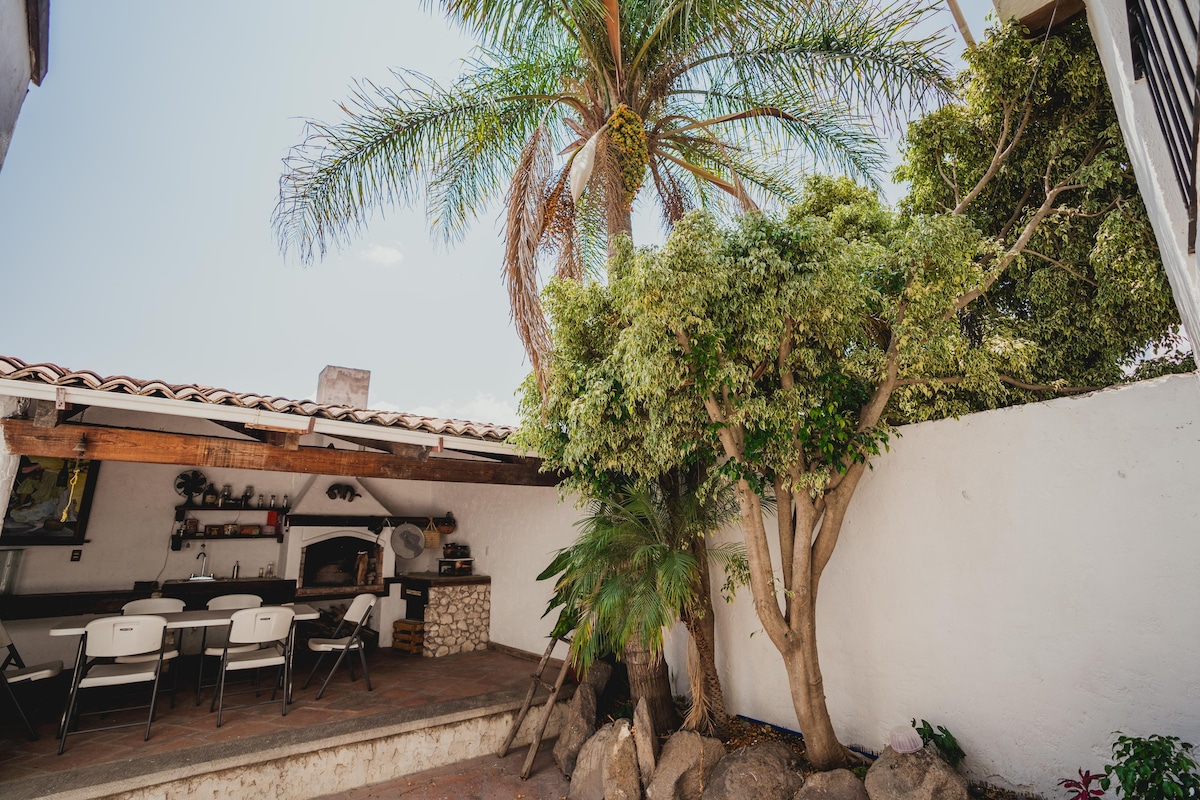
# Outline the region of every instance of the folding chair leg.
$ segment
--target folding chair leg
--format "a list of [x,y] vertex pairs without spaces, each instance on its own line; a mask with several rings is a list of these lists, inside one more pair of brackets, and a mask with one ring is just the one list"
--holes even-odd
[[217,680],[217,685],[215,690],[214,701],[217,705],[216,709],[217,713],[217,728],[221,727],[222,723],[223,701],[223,696],[225,685],[225,680],[227,672],[226,667],[226,659],[223,655],[222,659],[220,673]]
[[203,682],[203,677],[205,658],[204,652],[206,648],[206,643],[207,629],[202,629],[202,639],[200,645],[199,663],[196,690],[195,706],[199,706],[201,702],[201,694]]
[[323,684],[315,699],[318,700],[322,697],[329,683],[346,656],[347,650],[342,649],[337,660]]
[[326,654],[325,652],[321,652],[308,677],[302,686],[302,690],[307,689]]
[[155,673],[155,677],[152,688],[150,707],[144,738],[144,742],[149,740],[150,736],[151,725],[155,718],[159,684],[161,676],[162,663],[161,656]]
[[290,662],[286,661],[280,666],[277,684],[282,684],[283,688],[282,716],[286,716],[289,699],[289,693],[288,688],[290,680]]
[[31,741],[36,741],[38,736],[34,728],[17,699],[15,694],[6,680],[3,683],[5,690],[16,709],[19,716],[26,730],[28,736]]
[[366,683],[368,691],[374,691],[371,684],[365,656],[365,648],[360,646],[358,649],[361,666]]
[[60,725],[59,732],[59,737],[60,741],[57,754],[61,755],[64,751],[66,739],[68,735],[71,718],[76,708],[79,688],[79,684],[82,679],[82,668],[77,668],[72,681],[72,686],[67,705],[64,711]]

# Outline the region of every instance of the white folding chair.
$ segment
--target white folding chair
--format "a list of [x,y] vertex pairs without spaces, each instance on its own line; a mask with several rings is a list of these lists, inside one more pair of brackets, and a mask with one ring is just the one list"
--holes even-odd
[[[0,621],[0,648],[6,648],[8,653],[0,664],[0,681],[3,685],[5,693],[15,708],[30,740],[37,740],[37,733],[11,687],[16,684],[39,681],[55,677],[62,672],[62,661],[57,661],[28,666],[23,661],[14,643]],[[15,669],[9,669],[10,665],[15,665]]]
[[[87,624],[83,635],[84,661],[74,676],[69,697],[60,725],[60,742],[58,753],[62,753],[78,708],[79,693],[81,689],[153,682],[144,740],[148,740],[155,713],[167,621],[163,617],[148,615],[125,616],[100,618]],[[140,661],[129,663],[114,663],[117,658],[146,654],[156,650],[156,658],[152,661]],[[85,732],[89,732],[141,725],[135,722],[90,729]],[[110,710],[123,711],[144,706]]]
[[[291,673],[292,632],[294,620],[294,609],[285,607],[262,607],[236,611],[232,616],[227,638],[227,643],[222,652],[221,665],[214,700],[217,712],[217,727],[221,726],[227,675],[231,671],[277,667],[278,674],[270,703],[274,701],[277,692],[281,687],[283,696],[282,715],[286,717]],[[252,650],[241,649],[246,645],[254,645]],[[239,707],[262,704],[250,703]]]
[[[181,599],[173,598],[149,598],[130,601],[122,606],[122,615],[152,615],[183,612],[186,603]],[[171,675],[171,708],[175,707],[178,682],[178,671],[172,663],[180,654],[178,643],[178,631],[168,630],[166,634],[162,656],[162,660],[167,666],[167,670]],[[154,660],[158,653],[147,653],[141,655],[123,656],[116,659],[116,663],[134,663]]]
[[[306,689],[327,653],[338,652],[338,658],[315,698],[319,700],[323,695],[333,676],[349,652],[356,651],[360,660],[368,691],[373,691],[366,662],[362,636],[377,599],[375,595],[368,593],[356,595],[334,632],[333,638],[314,638],[309,640],[308,649],[321,654],[301,689]],[[352,683],[356,680],[352,659],[348,663]],[[343,629],[353,626],[349,635],[338,637]]]
[[[250,594],[231,594],[214,597],[207,602],[206,607],[210,610],[237,610],[261,607],[263,602],[261,596]],[[205,657],[219,659],[224,651],[226,642],[219,639],[213,644],[209,645],[208,627],[202,631],[201,654],[198,669],[195,705],[200,706],[202,689],[205,685],[203,680]],[[251,651],[257,649],[257,645],[248,645],[237,649],[232,652]],[[215,639],[218,634],[214,633]]]

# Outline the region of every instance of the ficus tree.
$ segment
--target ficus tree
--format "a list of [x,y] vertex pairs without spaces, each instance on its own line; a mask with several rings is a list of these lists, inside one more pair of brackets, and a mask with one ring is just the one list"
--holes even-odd
[[[547,395],[561,406],[549,435],[565,437],[564,462],[654,472],[682,455],[706,448],[735,482],[755,609],[764,631],[783,657],[795,712],[813,764],[830,769],[846,761],[827,711],[817,648],[816,611],[819,588],[861,478],[899,421],[940,416],[1084,389],[1075,379],[1120,380],[1153,343],[1167,340],[1177,319],[1144,222],[1098,62],[1077,29],[1031,42],[1009,26],[981,41],[963,83],[964,101],[914,128],[905,169],[914,189],[898,213],[887,208],[870,192],[843,180],[813,179],[786,218],[747,214],[728,230],[703,213],[686,216],[661,249],[636,249],[626,242],[610,263],[608,285],[570,293],[550,287],[577,329],[606,331],[608,356],[563,376],[561,398],[552,380]],[[1146,298],[1118,314],[1096,312],[1106,300],[1099,294],[1059,292],[1046,306],[1036,294],[1069,278],[1118,300],[1122,293]],[[947,120],[960,137],[936,139],[937,119]],[[1015,174],[1025,183],[1006,193],[998,189]]]
[[[523,385],[521,408],[524,422],[513,440],[540,453],[547,466],[565,474],[562,490],[582,499],[592,520],[572,546],[559,552],[542,575],[556,579],[552,608],[564,607],[563,629],[586,623],[573,637],[572,657],[582,666],[606,648],[621,654],[633,665],[649,656],[664,666],[653,674],[631,675],[631,690],[646,697],[657,729],[667,729],[673,713],[670,691],[644,692],[643,682],[667,679],[662,647],[663,626],[682,618],[698,655],[692,694],[695,727],[723,729],[727,717],[715,657],[715,629],[706,537],[729,519],[732,494],[728,481],[712,474],[713,456],[694,446],[703,429],[702,420],[693,414],[694,429],[677,424],[661,429],[623,390],[614,351],[626,318],[607,282],[557,280],[549,284],[543,297],[552,323],[550,331],[555,355],[541,380],[531,373]],[[714,561],[729,569],[728,591],[735,589],[745,560],[735,554],[717,553]],[[615,590],[634,586],[645,600],[638,607],[655,613],[630,615],[622,601],[631,593]],[[614,509],[628,506],[630,498],[641,512],[626,507],[622,525],[614,525]],[[670,435],[675,446],[656,440],[659,432]],[[660,573],[660,563],[684,568]],[[611,600],[596,604],[602,589]]]

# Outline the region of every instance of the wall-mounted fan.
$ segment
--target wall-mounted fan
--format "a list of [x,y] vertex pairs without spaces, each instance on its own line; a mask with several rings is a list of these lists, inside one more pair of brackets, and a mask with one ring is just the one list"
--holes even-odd
[[414,559],[422,553],[425,547],[425,536],[421,529],[412,523],[405,523],[394,528],[390,535],[390,544],[393,551],[398,557],[408,560]]
[[181,496],[186,498],[187,504],[191,505],[194,497],[202,494],[207,484],[207,480],[203,473],[197,470],[191,470],[180,473],[177,477],[174,484],[175,491]]

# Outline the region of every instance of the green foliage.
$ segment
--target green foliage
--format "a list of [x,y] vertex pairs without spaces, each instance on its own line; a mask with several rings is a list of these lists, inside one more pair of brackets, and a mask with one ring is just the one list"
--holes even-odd
[[572,633],[571,658],[581,670],[606,653],[621,653],[631,638],[654,654],[662,651],[663,632],[685,614],[701,610],[701,571],[710,560],[722,566],[735,565],[728,574],[736,577],[745,573],[743,548],[739,543],[705,547],[704,537],[733,519],[737,506],[728,484],[719,479],[699,480],[701,473],[673,472],[678,481],[640,481],[616,477],[611,491],[592,499],[587,514],[578,524],[582,532],[573,544],[559,551],[537,580],[555,579],[555,590],[545,614],[562,609],[552,635]]
[[[1022,382],[1057,387],[1101,387],[1142,375],[1194,369],[1194,361],[1179,352],[1179,319],[1125,148],[1105,77],[1085,20],[1081,19],[1046,36],[1031,37],[1015,23],[994,30],[965,56],[970,67],[958,78],[960,101],[926,115],[910,126],[898,178],[909,182],[910,191],[901,206],[906,214],[963,213],[990,242],[995,252],[981,256],[994,262],[1014,248],[1021,251],[987,290],[986,298],[958,316],[974,347],[991,349],[998,373]],[[1012,385],[984,386],[963,384],[902,391],[896,410],[899,419],[919,419],[1041,399],[1050,395]],[[1051,209],[1024,244],[1018,241],[1044,203]],[[983,187],[969,203],[967,197],[983,181]],[[1009,152],[1000,164],[995,163],[999,151]]]
[[914,719],[910,722],[920,735],[925,744],[933,743],[942,759],[956,769],[967,756],[949,730],[943,726],[939,726],[935,729],[928,721],[922,719],[919,727]]
[[1113,746],[1113,759],[1115,763],[1105,767],[1105,775],[1100,780],[1102,787],[1107,791],[1115,778],[1118,794],[1131,800],[1170,800],[1200,797],[1200,774],[1192,750],[1192,745],[1173,736],[1164,736],[1155,734],[1144,738],[1119,735]]

